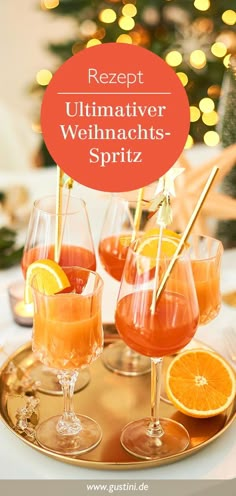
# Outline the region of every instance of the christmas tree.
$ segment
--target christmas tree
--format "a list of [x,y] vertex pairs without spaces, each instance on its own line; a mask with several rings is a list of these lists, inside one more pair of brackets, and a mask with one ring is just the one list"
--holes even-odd
[[[48,45],[48,49],[58,57],[58,67],[73,54],[87,47],[102,43],[112,42],[136,44],[149,49],[164,59],[175,70],[185,87],[189,99],[191,119],[190,133],[186,145],[187,149],[195,143],[204,141],[210,147],[219,143],[219,135],[216,128],[219,118],[217,111],[223,77],[231,54],[236,48],[236,23],[235,0],[93,0],[41,0],[41,8],[45,11],[45,15],[70,16],[77,24],[77,33],[76,38],[64,40],[60,43]],[[38,84],[43,89],[48,83],[53,75],[48,71],[39,71]],[[43,143],[41,157],[42,165],[51,165],[53,162]]]
[[[222,88],[222,96],[219,107],[219,111],[221,115],[219,130],[223,147],[226,147],[236,142],[236,54],[230,58],[229,68],[224,78]],[[231,247],[236,246],[236,223],[235,219],[230,221],[220,222],[218,226],[218,237],[221,238],[225,247]],[[236,163],[235,165],[229,174],[225,178],[222,185],[222,190],[227,194],[235,198],[236,198]]]

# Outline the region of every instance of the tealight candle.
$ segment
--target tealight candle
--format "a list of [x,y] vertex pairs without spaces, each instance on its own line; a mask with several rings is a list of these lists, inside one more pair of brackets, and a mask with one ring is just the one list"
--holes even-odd
[[13,317],[16,323],[23,326],[27,326],[31,327],[33,323],[33,304],[24,304],[24,282],[20,281],[17,281],[8,288],[8,292],[10,301],[10,306],[12,311]]

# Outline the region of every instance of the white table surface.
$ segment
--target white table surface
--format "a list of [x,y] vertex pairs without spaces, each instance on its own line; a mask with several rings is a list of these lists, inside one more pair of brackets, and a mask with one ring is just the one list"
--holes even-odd
[[[173,464],[136,471],[103,471],[84,468],[63,463],[46,456],[29,447],[16,436],[0,421],[0,479],[73,479],[77,480],[98,479],[116,480],[121,479],[157,480],[180,479],[230,479],[236,477],[236,421],[231,425],[223,435],[209,445],[192,456],[188,457]],[[4,345],[5,353],[9,354],[21,345],[29,340],[31,336],[31,329],[18,326],[13,321],[8,302],[7,286],[21,276],[20,268],[16,267],[5,271],[0,271],[0,346]],[[236,310],[223,304],[220,314],[212,323],[198,329],[196,337],[218,351],[228,359],[224,339],[224,334],[229,326],[236,328]],[[104,210],[107,203],[108,195],[81,188],[80,193],[86,198],[92,229],[96,245],[101,226]],[[36,172],[25,177],[25,183],[30,185],[32,199],[54,191],[55,183],[55,170]],[[104,321],[112,321],[114,312],[118,283],[111,278],[98,265],[98,270],[104,279],[103,314]],[[236,250],[224,252],[222,268],[222,291],[236,289]],[[14,176],[4,175],[0,178],[10,183],[22,183]],[[0,353],[0,363],[4,362],[6,355]]]

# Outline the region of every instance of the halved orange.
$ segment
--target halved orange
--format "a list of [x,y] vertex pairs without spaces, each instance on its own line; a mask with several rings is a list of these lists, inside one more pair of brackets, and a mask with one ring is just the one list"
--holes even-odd
[[191,417],[202,418],[213,417],[225,411],[230,405],[234,399],[236,390],[236,386],[235,375],[229,364],[218,354],[210,350],[196,349],[192,349],[178,354],[169,365],[166,376],[166,392],[169,399],[179,411]]
[[55,294],[64,289],[70,286],[70,282],[65,272],[55,261],[47,259],[42,259],[36,261],[29,265],[26,275],[25,290],[24,298],[26,304],[32,303],[32,294],[31,287],[33,279],[37,274],[36,288],[40,291],[43,291],[45,295],[51,295]]

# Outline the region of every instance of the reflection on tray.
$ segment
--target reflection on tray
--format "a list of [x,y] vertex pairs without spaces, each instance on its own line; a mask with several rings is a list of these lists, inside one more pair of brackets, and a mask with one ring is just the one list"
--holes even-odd
[[[104,366],[100,358],[90,366],[91,380],[86,388],[74,395],[75,410],[85,415],[91,415],[101,425],[103,436],[101,443],[93,450],[80,457],[74,456],[59,455],[41,448],[36,444],[33,434],[35,424],[61,412],[61,398],[57,396],[51,396],[33,390],[18,392],[19,376],[15,369],[24,371],[23,375],[29,379],[38,365],[31,350],[31,343],[27,343],[14,353],[2,367],[0,378],[0,415],[6,426],[18,437],[32,447],[56,459],[77,465],[93,468],[118,470],[147,468],[170,463],[190,455],[202,448],[224,433],[236,416],[236,400],[224,414],[210,419],[196,419],[187,417],[176,410],[172,405],[161,402],[161,416],[170,418],[181,422],[189,431],[191,442],[187,450],[174,457],[170,456],[159,460],[141,460],[130,455],[123,449],[120,443],[120,434],[123,427],[132,420],[149,416],[149,410],[150,374],[134,377],[125,377],[108,371]],[[23,409],[30,398],[39,400],[34,413],[27,418],[27,432],[20,432],[19,423],[22,419]],[[116,333],[114,325],[108,324],[109,334]],[[164,363],[164,370],[168,364],[169,356]]]

